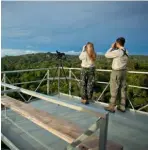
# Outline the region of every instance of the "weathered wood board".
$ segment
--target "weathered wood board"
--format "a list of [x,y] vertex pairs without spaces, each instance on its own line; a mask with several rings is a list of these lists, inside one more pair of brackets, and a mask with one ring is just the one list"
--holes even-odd
[[36,124],[47,130],[57,136],[69,143],[70,143],[80,135],[80,133],[84,133],[83,132],[79,127],[68,121],[63,120],[59,118],[53,116],[46,112],[42,110],[37,109],[28,104],[26,104],[22,102],[7,96],[3,96],[1,100],[1,103],[7,107],[11,108],[14,111],[21,115],[30,120]]
[[[71,143],[85,131],[83,130],[76,125],[69,121],[64,120],[60,118],[54,116],[42,110],[37,109],[33,107],[29,104],[22,102],[10,97],[6,96],[2,96],[1,100],[1,104],[6,106],[6,107],[10,108],[14,111],[21,115],[30,120],[41,127],[48,131],[64,140],[69,143]],[[80,149],[95,150],[98,150],[99,137],[93,136],[86,140],[81,144],[80,145]],[[122,150],[123,148],[122,146],[115,143],[111,141],[107,141],[107,150]],[[85,149],[84,148],[85,146]]]

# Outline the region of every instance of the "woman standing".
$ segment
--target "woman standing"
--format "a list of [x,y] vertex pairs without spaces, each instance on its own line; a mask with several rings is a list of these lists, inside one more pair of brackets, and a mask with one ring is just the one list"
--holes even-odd
[[90,101],[92,100],[93,92],[93,88],[95,80],[95,66],[96,54],[95,52],[93,43],[88,42],[85,46],[84,45],[81,53],[79,57],[80,60],[82,61],[81,66],[82,67],[81,74],[81,99],[82,97],[81,103],[85,104],[89,104],[89,100]]

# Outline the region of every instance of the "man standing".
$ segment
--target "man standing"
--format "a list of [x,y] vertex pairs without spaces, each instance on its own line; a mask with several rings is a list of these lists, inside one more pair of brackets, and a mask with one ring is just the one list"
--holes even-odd
[[118,105],[117,109],[123,112],[125,112],[125,108],[127,96],[126,76],[126,72],[128,59],[128,53],[124,47],[125,41],[126,40],[122,37],[121,37],[117,39],[115,43],[113,43],[110,49],[106,52],[105,57],[107,58],[111,58],[113,59],[112,66],[112,71],[110,79],[110,89],[111,97],[110,102],[108,107],[105,107],[105,110],[112,112],[115,112],[116,101],[119,93],[121,94],[121,100],[119,106]]

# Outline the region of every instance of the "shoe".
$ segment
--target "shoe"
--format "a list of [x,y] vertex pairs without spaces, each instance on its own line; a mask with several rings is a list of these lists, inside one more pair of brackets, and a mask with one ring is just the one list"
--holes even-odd
[[117,110],[122,111],[120,112],[125,112],[126,111],[125,106],[121,105],[119,105],[118,107],[117,105]]
[[81,103],[86,105],[89,104],[89,101],[85,99],[83,99],[82,98]]
[[108,105],[110,106],[104,107],[105,110],[113,113],[115,112],[115,106],[110,104]]

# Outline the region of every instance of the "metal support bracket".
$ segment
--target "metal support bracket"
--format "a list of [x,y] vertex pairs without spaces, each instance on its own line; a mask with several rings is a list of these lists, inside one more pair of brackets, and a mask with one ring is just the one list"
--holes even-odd
[[67,146],[66,150],[74,150],[76,148],[86,139],[96,132],[100,126],[100,122],[101,118],[99,118],[96,122],[89,127],[88,130],[87,130],[75,140],[70,144]]

